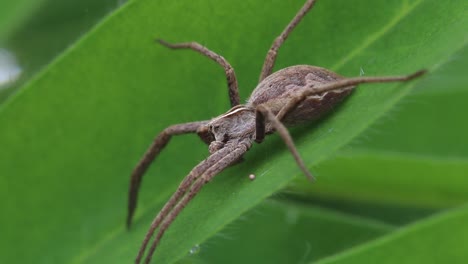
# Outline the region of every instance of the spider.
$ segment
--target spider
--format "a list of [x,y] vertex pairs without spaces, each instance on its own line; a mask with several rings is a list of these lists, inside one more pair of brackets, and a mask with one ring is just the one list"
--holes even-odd
[[224,69],[232,108],[222,115],[209,120],[178,124],[167,127],[157,136],[132,173],[129,192],[127,227],[130,227],[136,205],[138,192],[143,175],[151,163],[167,144],[172,136],[190,133],[196,133],[209,147],[210,156],[195,166],[182,182],[176,191],[153,220],[140,248],[135,263],[140,263],[149,242],[158,227],[159,230],[146,256],[145,263],[149,263],[154,252],[164,233],[182,210],[195,196],[205,184],[227,167],[240,161],[244,153],[248,151],[254,142],[261,143],[267,134],[278,132],[300,168],[310,180],[314,179],[302,160],[286,127],[320,118],[351,93],[358,84],[367,83],[408,81],[424,74],[425,69],[405,76],[345,78],[327,69],[308,65],[299,65],[288,67],[272,73],[278,51],[280,47],[300,21],[314,5],[317,0],[307,0],[300,10],[273,43],[266,56],[257,86],[245,104],[240,104],[237,79],[233,68],[226,59],[196,42],[172,44],[159,39],[159,43],[171,49],[191,49],[215,61]]

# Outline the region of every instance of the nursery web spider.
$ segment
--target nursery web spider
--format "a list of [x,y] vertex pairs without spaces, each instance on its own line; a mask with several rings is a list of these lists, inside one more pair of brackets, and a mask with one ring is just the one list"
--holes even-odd
[[357,84],[408,81],[424,74],[424,70],[405,76],[346,78],[324,68],[306,65],[296,65],[272,73],[278,50],[303,17],[315,4],[316,0],[308,0],[283,31],[274,41],[266,57],[257,86],[245,104],[240,104],[237,81],[234,70],[226,59],[196,42],[171,44],[162,40],[157,41],[170,49],[191,49],[210,58],[224,68],[227,80],[231,109],[225,113],[210,120],[172,125],[166,128],[158,135],[132,173],[129,191],[127,226],[130,227],[137,200],[137,195],[143,175],[151,163],[166,145],[172,136],[190,133],[196,133],[209,147],[210,156],[195,166],[161,210],[151,224],[138,253],[135,263],[140,263],[148,244],[156,229],[160,228],[146,256],[145,263],[149,263],[154,252],[164,233],[182,210],[207,182],[227,167],[240,160],[245,152],[249,150],[254,141],[260,144],[264,139],[265,135],[278,132],[300,168],[310,180],[314,179],[301,158],[286,127],[295,124],[318,119],[351,93]]

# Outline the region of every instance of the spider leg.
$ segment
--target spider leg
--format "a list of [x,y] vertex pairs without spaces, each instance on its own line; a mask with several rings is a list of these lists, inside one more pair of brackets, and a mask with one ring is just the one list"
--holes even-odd
[[306,2],[296,15],[283,31],[274,41],[271,47],[266,56],[259,80],[260,82],[272,73],[275,62],[277,56],[277,52],[280,47],[300,21],[313,6],[317,0],[307,0]]
[[232,145],[227,144],[225,148],[221,149],[210,156],[195,167],[183,181],[179,186],[177,190],[170,199],[164,206],[153,221],[149,230],[146,235],[136,259],[136,263],[139,263],[144,253],[146,247],[150,239],[154,232],[171,211],[175,205],[179,203],[180,199],[185,195],[188,189],[197,179],[201,175],[211,167],[217,164],[223,164],[221,161],[224,157],[229,156],[233,148]]
[[187,123],[170,126],[165,129],[155,138],[153,142],[137,165],[134,169],[131,175],[128,197],[128,211],[126,224],[128,229],[131,225],[132,218],[136,207],[137,201],[139,188],[142,180],[143,175],[157,155],[158,155],[170,140],[173,135],[177,135],[197,132],[197,129],[207,123],[206,121],[201,121],[197,122]]
[[208,57],[214,61],[224,68],[226,76],[229,91],[229,95],[231,106],[232,107],[240,104],[240,99],[238,91],[238,84],[234,69],[228,62],[225,58],[219,55],[198,43],[194,42],[180,43],[172,44],[160,39],[156,39],[159,43],[169,48],[174,49],[191,49],[200,53]]
[[349,87],[364,83],[375,83],[396,82],[400,82],[409,81],[416,78],[421,76],[427,72],[426,70],[421,70],[412,74],[403,76],[372,77],[363,77],[347,78],[335,81],[318,86],[314,86],[310,85],[302,92],[293,98],[281,109],[277,115],[277,118],[281,120],[288,112],[295,108],[295,107],[309,96],[319,94],[330,91],[335,90],[342,88]]
[[[201,190],[202,186],[211,180],[215,176],[242,156],[251,146],[251,141],[247,139],[237,142],[228,142],[225,147],[208,158],[216,162],[211,165],[203,171],[200,177],[191,180],[193,184],[180,201],[175,206],[171,212],[164,218],[159,231],[156,236],[150,248],[145,260],[146,264],[150,263],[153,254],[162,237],[165,232],[181,211],[196,195]],[[151,237],[155,229],[151,228],[148,232],[147,237]],[[143,253],[147,244],[143,244],[139,252]],[[218,155],[212,159],[212,157],[219,153],[224,155]],[[139,263],[140,259],[138,257],[136,263]]]
[[256,109],[256,142],[260,143],[264,139],[265,131],[265,119],[271,123],[275,129],[279,134],[285,143],[292,154],[296,162],[300,168],[310,181],[314,181],[315,179],[306,167],[296,148],[292,139],[287,129],[273,113],[269,108],[264,105],[259,105]]

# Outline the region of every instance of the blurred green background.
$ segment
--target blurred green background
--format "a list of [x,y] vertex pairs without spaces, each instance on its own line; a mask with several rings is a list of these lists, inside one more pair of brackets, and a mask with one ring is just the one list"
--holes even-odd
[[[215,178],[183,212],[166,234],[153,259],[155,263],[465,263],[468,256],[468,124],[466,120],[468,92],[468,21],[466,1],[406,0],[347,0],[323,1],[317,3],[280,50],[276,69],[296,64],[310,64],[328,68],[346,76],[403,75],[425,67],[430,73],[409,84],[362,85],[353,96],[323,121],[291,129],[305,162],[318,179],[314,184],[307,182],[278,137],[273,135],[247,153],[245,162],[230,168]],[[155,135],[166,126],[176,123],[209,119],[226,111],[229,107],[223,72],[217,65],[190,50],[173,52],[152,43],[156,36],[173,42],[196,40],[227,58],[237,71],[242,99],[246,99],[255,86],[264,57],[271,43],[302,5],[303,0],[245,1],[174,1],[164,0],[102,1],[3,0],[0,7],[0,263],[132,263],[150,221],[191,168],[208,155],[207,147],[194,136],[175,137],[146,175],[133,228],[129,231],[124,228],[129,174]],[[247,178],[252,172],[258,176],[254,182]]]

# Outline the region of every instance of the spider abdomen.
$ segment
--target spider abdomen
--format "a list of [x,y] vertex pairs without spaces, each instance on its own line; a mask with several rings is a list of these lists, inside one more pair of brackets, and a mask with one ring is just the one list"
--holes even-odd
[[[247,105],[253,108],[261,104],[263,104],[270,108],[275,115],[293,98],[298,96],[302,92],[321,85],[327,83],[343,79],[345,78],[327,69],[319,67],[307,65],[297,65],[282,69],[272,74],[260,82],[248,100]],[[281,121],[287,125],[292,125],[318,119],[329,111],[351,93],[355,86],[351,86],[319,94],[309,96],[292,110],[286,114]]]

